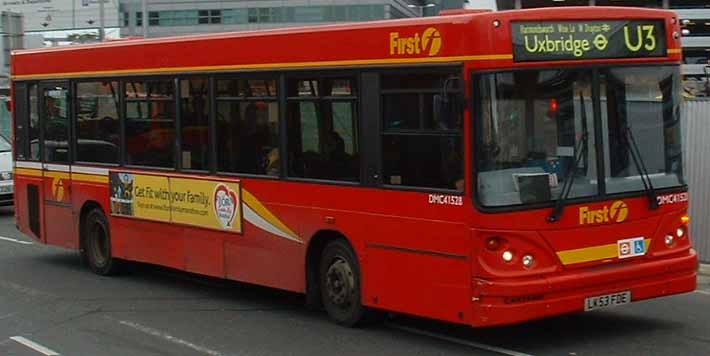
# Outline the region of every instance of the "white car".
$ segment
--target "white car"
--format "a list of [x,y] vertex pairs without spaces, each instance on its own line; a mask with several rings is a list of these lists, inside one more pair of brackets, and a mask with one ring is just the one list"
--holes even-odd
[[0,135],[0,206],[14,205],[14,192],[13,169],[13,163],[12,146],[4,136]]

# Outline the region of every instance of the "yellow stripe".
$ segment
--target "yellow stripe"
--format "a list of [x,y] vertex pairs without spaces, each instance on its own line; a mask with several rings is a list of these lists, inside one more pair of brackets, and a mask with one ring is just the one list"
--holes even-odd
[[31,176],[36,177],[42,177],[42,171],[37,169],[19,168],[15,168],[15,175]]
[[678,48],[671,48],[673,49],[668,49],[668,53],[671,54],[678,54],[682,53],[682,49]]
[[[563,251],[556,252],[563,265],[573,264],[614,258],[618,258],[618,243],[603,245]],[[648,250],[652,239],[645,239],[646,252]]]
[[302,239],[275,216],[264,206],[250,193],[246,190],[242,188],[242,197],[245,203],[254,210],[254,212],[263,218],[268,222],[287,234],[293,238],[300,241]]
[[69,172],[63,172],[49,171],[45,171],[44,174],[45,177],[49,177],[55,179],[70,179],[70,175]]
[[[83,174],[73,173],[71,175],[71,179],[81,181],[96,183],[108,184],[109,180],[107,176],[99,175]],[[15,174],[17,175],[37,177],[43,177],[43,173],[42,170],[37,169],[19,168],[15,168]],[[68,172],[62,172],[48,171],[44,172],[44,176],[54,178],[69,179],[70,175]]]
[[72,181],[77,181],[95,183],[108,184],[109,180],[109,176],[98,175],[84,174],[76,173],[72,173]]
[[370,65],[406,64],[419,63],[436,63],[493,60],[513,60],[513,54],[498,54],[496,55],[482,55],[438,57],[404,58],[391,58],[367,60],[318,61],[312,62],[269,63],[234,65],[179,67],[138,69],[76,72],[40,74],[32,75],[17,75],[13,76],[13,80],[23,80],[53,78],[67,78],[87,76],[127,75],[138,74],[158,74],[188,72],[215,71],[225,71],[263,69],[284,69],[326,66],[324,67]]

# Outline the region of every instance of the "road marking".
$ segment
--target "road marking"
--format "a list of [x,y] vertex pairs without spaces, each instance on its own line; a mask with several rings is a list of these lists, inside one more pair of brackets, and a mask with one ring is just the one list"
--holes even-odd
[[60,354],[54,351],[35,342],[21,336],[15,336],[9,338],[21,344],[42,354],[49,356],[59,356]]
[[392,324],[388,324],[389,327],[399,330],[411,333],[429,337],[479,349],[494,352],[500,354],[511,356],[532,356],[532,355],[495,346],[475,342],[448,336],[438,334],[404,326]]
[[170,342],[176,344],[187,347],[201,353],[212,356],[224,356],[223,354],[217,351],[207,348],[203,346],[197,345],[190,342],[171,335],[156,329],[151,328],[140,324],[128,321],[120,320],[115,320],[120,324],[134,329],[149,335],[157,337]]
[[0,240],[16,243],[20,244],[29,245],[33,244],[33,242],[25,241],[20,240],[12,238],[0,236]]
[[709,295],[710,295],[710,291],[698,290],[695,291],[695,292],[700,294]]

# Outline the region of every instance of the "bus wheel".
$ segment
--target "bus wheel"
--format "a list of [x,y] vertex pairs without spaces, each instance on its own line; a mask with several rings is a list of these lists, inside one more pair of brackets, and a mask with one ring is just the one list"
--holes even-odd
[[330,242],[324,249],[320,263],[320,286],[323,304],[328,314],[336,323],[346,326],[353,326],[361,320],[365,312],[365,308],[361,305],[361,294],[359,265],[354,252],[347,242],[341,239]]
[[118,270],[119,261],[112,257],[110,233],[108,222],[103,212],[99,209],[92,209],[86,216],[82,226],[84,239],[82,248],[83,260],[85,260],[93,272],[99,275],[105,276],[115,274]]

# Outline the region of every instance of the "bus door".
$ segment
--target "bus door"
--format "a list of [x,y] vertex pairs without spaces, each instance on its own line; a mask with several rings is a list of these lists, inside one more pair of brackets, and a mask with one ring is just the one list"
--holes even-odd
[[69,87],[67,82],[43,84],[40,88],[40,148],[42,157],[44,213],[44,239],[46,243],[68,247],[76,247],[77,236],[72,211],[70,164],[71,160],[70,133],[70,110]]

